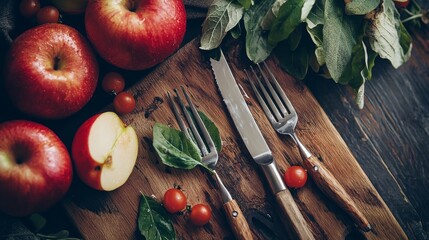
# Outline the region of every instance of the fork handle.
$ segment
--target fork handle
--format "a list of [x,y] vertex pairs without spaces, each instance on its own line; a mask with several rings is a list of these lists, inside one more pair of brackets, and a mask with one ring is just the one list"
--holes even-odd
[[237,240],[252,240],[253,236],[247,221],[239,206],[235,200],[234,199],[224,203],[223,207],[228,220],[230,226],[231,226],[234,235]]
[[304,158],[303,162],[303,166],[305,167],[315,183],[322,192],[323,192],[334,201],[345,211],[349,214],[352,219],[358,226],[362,230],[366,232],[371,230],[371,226],[368,221],[364,214],[360,211],[351,197],[342,186],[339,182],[334,176],[326,167],[323,163],[318,160],[313,154],[309,158]]

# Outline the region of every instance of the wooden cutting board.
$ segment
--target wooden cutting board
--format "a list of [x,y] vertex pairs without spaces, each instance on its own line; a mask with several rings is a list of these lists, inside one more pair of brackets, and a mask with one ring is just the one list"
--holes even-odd
[[[123,120],[135,128],[140,141],[138,158],[135,168],[128,181],[120,188],[111,192],[101,192],[90,189],[78,181],[74,183],[64,203],[65,208],[78,229],[85,239],[138,239],[137,218],[140,194],[153,195],[161,199],[164,192],[175,184],[181,185],[186,192],[189,204],[207,203],[213,208],[213,217],[208,225],[200,228],[193,227],[184,216],[172,216],[174,226],[179,239],[228,239],[234,238],[224,215],[218,189],[210,175],[201,168],[186,170],[168,168],[158,161],[152,146],[152,128],[155,122],[171,125],[178,128],[173,115],[166,100],[166,91],[184,85],[199,109],[212,119],[220,130],[223,147],[217,167],[219,175],[241,207],[251,227],[255,239],[284,239],[286,235],[281,223],[276,204],[261,171],[251,158],[235,128],[219,93],[208,61],[198,48],[198,40],[193,40],[144,78],[129,89],[137,99],[137,108],[133,113],[122,116]],[[299,116],[297,134],[308,148],[323,161],[357,203],[369,220],[373,228],[372,232],[362,234],[357,231],[348,216],[318,190],[310,179],[302,189],[291,190],[294,198],[316,237],[320,239],[343,239],[347,236],[362,237],[369,239],[406,239],[407,237],[378,193],[310,91],[299,81],[295,80],[280,69],[273,58],[268,62],[294,106]],[[272,128],[255,99],[238,59],[239,51],[235,48],[225,49],[234,74],[248,96],[246,100],[256,120],[272,151],[282,173],[291,165],[300,164],[299,152],[289,137],[278,135]]]

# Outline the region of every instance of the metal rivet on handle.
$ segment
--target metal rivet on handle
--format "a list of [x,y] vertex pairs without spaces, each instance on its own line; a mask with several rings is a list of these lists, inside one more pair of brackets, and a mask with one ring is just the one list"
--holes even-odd
[[313,167],[313,171],[317,172],[319,169],[320,168],[316,165],[314,166]]
[[238,216],[238,212],[237,211],[233,211],[232,214],[233,217],[237,217]]

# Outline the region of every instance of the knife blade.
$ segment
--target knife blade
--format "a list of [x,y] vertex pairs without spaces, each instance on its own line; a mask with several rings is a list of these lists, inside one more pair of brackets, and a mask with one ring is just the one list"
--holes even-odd
[[300,239],[315,239],[307,223],[295,202],[290,192],[286,187],[282,179],[272,155],[272,153],[267,144],[248,107],[222,51],[221,51],[219,62],[211,58],[210,60],[215,79],[224,102],[228,110],[236,128],[240,135],[248,151],[254,160],[261,167],[270,187],[276,198],[276,200],[284,214],[285,225],[289,230],[292,237]]

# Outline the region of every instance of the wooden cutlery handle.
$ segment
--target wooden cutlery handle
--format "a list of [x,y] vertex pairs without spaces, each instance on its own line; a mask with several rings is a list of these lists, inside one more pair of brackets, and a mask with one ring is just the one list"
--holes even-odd
[[339,182],[334,176],[326,167],[323,163],[318,160],[314,155],[313,155],[303,160],[303,164],[312,178],[315,183],[319,188],[323,192],[340,206],[344,210],[349,214],[352,219],[358,226],[361,230],[366,231],[372,230],[368,221],[362,212],[359,210],[351,197],[345,190]]
[[283,212],[283,216],[281,216],[285,222],[286,226],[294,233],[293,239],[310,240],[315,239],[312,233],[308,224],[304,218],[298,207],[295,202],[289,190],[285,189],[275,194],[276,200],[278,204]]
[[232,229],[235,237],[238,240],[252,240],[253,236],[247,221],[239,206],[235,200],[230,200],[223,205],[227,218]]

